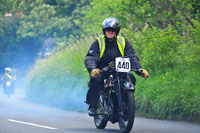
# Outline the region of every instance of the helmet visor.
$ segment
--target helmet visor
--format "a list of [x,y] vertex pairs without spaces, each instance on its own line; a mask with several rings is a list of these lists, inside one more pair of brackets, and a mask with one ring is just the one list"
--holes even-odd
[[104,31],[108,31],[117,32],[117,30],[113,28],[109,27],[104,29],[106,30]]

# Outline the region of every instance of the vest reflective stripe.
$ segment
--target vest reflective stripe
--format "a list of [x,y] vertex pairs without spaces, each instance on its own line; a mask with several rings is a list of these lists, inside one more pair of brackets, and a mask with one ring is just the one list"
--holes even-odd
[[123,37],[117,36],[117,41],[118,47],[122,56],[124,56],[124,52],[125,44],[125,39]]
[[100,51],[100,55],[99,59],[102,57],[105,50],[105,36],[103,34],[103,36],[98,38],[99,46]]
[[7,73],[4,74],[11,80],[13,79],[12,76]]
[[[97,39],[99,43],[100,54],[99,59],[101,59],[104,53],[105,49],[105,35],[102,36]],[[122,56],[124,56],[125,41],[125,39],[123,37],[117,36],[117,42],[119,50]]]

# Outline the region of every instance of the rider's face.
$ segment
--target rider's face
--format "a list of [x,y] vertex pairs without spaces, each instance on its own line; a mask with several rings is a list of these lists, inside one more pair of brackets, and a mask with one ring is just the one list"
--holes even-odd
[[114,38],[116,34],[116,30],[110,29],[106,29],[105,32],[106,37],[110,39]]

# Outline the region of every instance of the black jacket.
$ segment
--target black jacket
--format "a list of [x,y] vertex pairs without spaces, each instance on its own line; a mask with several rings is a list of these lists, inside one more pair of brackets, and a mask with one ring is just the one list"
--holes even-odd
[[[121,57],[120,50],[119,52],[118,46],[116,40],[116,39],[113,41],[109,41],[106,37],[105,42],[105,50],[103,55],[101,59],[99,60],[98,61],[100,54],[99,45],[98,40],[94,41],[91,46],[85,58],[85,65],[88,71],[91,72],[91,70],[97,68],[101,69],[106,66],[108,66],[108,63],[115,60],[116,57]],[[139,62],[139,58],[137,57],[135,52],[129,41],[125,39],[125,47],[124,56],[128,56],[131,59],[132,65],[133,68],[136,69],[142,68]]]

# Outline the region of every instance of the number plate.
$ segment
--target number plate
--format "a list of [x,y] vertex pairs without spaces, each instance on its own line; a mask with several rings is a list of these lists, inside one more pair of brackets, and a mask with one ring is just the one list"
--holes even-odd
[[128,58],[117,57],[116,59],[115,57],[115,64],[117,73],[118,72],[130,72],[131,70],[131,66],[130,59]]
[[11,82],[9,81],[7,81],[6,84],[7,87],[11,86]]

